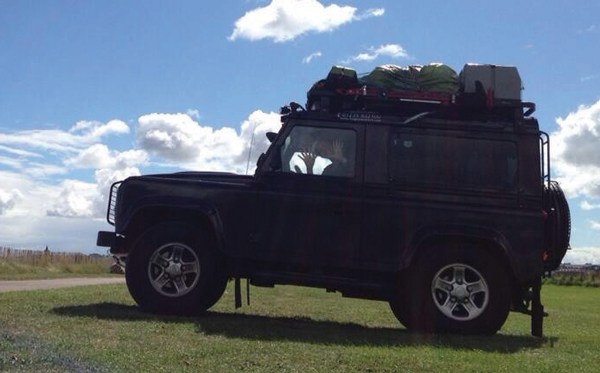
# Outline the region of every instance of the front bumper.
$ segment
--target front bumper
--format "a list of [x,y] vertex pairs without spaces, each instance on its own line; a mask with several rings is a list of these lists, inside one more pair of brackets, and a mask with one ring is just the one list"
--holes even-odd
[[97,237],[96,245],[98,246],[105,247],[111,247],[115,246],[118,237],[117,236],[115,232],[101,231],[99,231]]
[[110,247],[110,252],[114,254],[121,253],[122,244],[124,239],[124,237],[116,234],[115,232],[103,231],[99,231],[97,236],[97,240],[96,242],[97,246],[106,247]]

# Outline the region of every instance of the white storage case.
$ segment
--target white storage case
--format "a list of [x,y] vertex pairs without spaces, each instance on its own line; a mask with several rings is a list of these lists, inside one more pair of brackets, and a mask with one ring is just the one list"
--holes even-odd
[[485,93],[489,93],[490,88],[493,92],[493,98],[497,100],[521,100],[522,83],[517,68],[513,66],[506,66],[486,64],[466,64],[460,74],[461,85],[465,93],[475,93],[477,80],[481,83]]

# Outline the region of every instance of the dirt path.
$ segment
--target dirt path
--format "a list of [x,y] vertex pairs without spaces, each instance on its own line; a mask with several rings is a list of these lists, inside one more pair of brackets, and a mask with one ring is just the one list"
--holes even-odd
[[35,280],[24,280],[4,281],[0,281],[0,293],[4,292],[45,289],[51,289],[67,287],[90,285],[124,283],[125,279],[121,277],[100,277],[96,278],[67,278],[57,279]]

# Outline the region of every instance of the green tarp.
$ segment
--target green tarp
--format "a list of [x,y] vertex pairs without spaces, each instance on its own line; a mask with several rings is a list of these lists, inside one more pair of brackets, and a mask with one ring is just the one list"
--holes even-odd
[[459,81],[458,76],[454,70],[445,64],[437,64],[419,65],[414,65],[405,67],[389,64],[376,67],[372,72],[358,79],[358,84],[389,90],[405,91],[426,92],[457,93],[459,86]]

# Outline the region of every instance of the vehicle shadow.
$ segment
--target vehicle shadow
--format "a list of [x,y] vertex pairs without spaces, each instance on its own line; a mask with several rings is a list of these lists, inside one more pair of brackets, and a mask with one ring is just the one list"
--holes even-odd
[[194,324],[197,332],[207,335],[218,335],[230,338],[264,341],[286,341],[308,343],[357,346],[371,346],[404,347],[425,345],[435,347],[503,353],[513,353],[529,349],[535,349],[547,344],[553,345],[558,338],[552,337],[536,338],[524,335],[513,335],[499,334],[492,336],[428,335],[410,333],[406,329],[385,327],[370,327],[352,323],[344,323],[332,321],[314,320],[308,317],[290,317],[257,315],[208,311],[201,316],[193,317],[164,316],[143,312],[136,306],[105,302],[95,304],[59,307],[54,308],[50,312],[57,315],[71,317],[86,317],[118,321],[154,321],[166,323],[183,323]]

